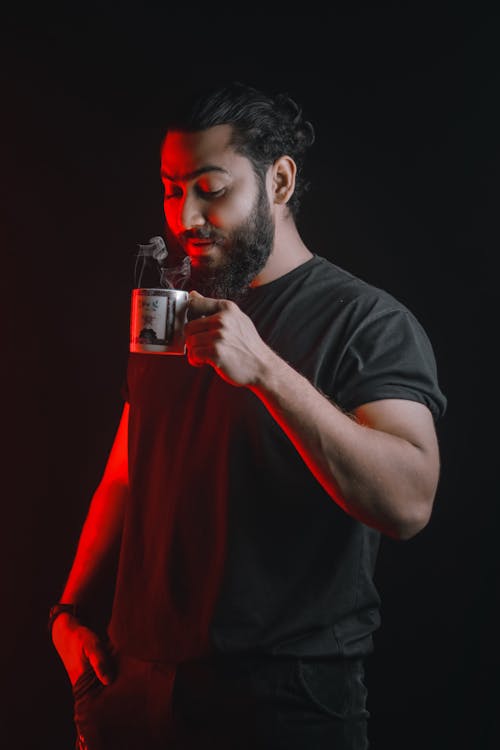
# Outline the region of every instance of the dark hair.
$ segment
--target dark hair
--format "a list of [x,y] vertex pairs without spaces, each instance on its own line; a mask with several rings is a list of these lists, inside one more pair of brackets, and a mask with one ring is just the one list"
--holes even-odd
[[257,176],[262,182],[269,167],[281,156],[288,155],[296,162],[297,170],[295,190],[288,203],[289,209],[294,217],[297,215],[302,195],[309,187],[303,176],[303,168],[306,151],[313,143],[315,139],[314,129],[311,123],[303,119],[302,111],[295,101],[285,93],[280,93],[273,96],[239,82],[234,82],[199,96],[190,107],[183,112],[179,110],[169,124],[168,129],[193,132],[223,124],[230,124],[233,128],[233,135],[231,141],[237,152],[247,157],[251,162]]

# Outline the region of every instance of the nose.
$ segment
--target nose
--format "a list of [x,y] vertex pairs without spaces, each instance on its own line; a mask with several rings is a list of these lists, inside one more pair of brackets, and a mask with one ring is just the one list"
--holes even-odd
[[187,192],[180,203],[179,212],[179,226],[181,231],[185,231],[196,228],[202,227],[206,222],[206,220],[201,202],[192,193]]

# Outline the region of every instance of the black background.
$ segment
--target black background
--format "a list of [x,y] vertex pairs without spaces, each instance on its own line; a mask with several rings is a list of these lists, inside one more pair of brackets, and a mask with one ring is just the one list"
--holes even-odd
[[21,8],[1,21],[1,263],[3,478],[1,560],[1,649],[3,684],[1,732],[9,747],[65,749],[73,746],[70,686],[45,631],[48,606],[59,597],[91,495],[100,477],[121,410],[120,390],[127,353],[129,300],[136,244],[164,231],[158,155],[164,116],[192,85],[234,79],[293,95],[316,127],[317,139],[308,162],[312,187],[298,225],[309,248],[394,294],[412,309],[426,327],[435,348],[441,385],[449,400],[448,412],[438,425],[443,467],[433,518],[427,528],[409,542],[383,541],[377,576],[383,599],[383,622],[368,669],[373,748],[497,747],[495,720],[499,667],[496,609],[498,597],[496,438],[494,409],[498,334],[494,325],[499,108],[498,15],[471,4],[467,12],[453,6],[378,4],[340,12],[270,14],[256,8],[244,13],[194,8],[183,14],[136,5],[118,9],[91,9],[48,15]]

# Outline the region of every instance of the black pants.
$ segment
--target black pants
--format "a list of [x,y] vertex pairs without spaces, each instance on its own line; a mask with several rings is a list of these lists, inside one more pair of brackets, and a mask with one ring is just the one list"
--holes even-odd
[[81,676],[74,687],[75,717],[78,750],[242,750],[364,750],[368,749],[367,731],[366,690],[363,680],[363,663],[358,660],[331,660],[259,657],[231,659],[171,665],[140,661],[118,656],[118,674],[111,686],[103,686],[90,670]]

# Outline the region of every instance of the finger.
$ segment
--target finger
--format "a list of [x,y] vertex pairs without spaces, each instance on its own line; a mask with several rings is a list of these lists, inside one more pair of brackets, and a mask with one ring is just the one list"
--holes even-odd
[[101,647],[100,647],[90,653],[87,653],[87,657],[97,677],[104,685],[108,685],[113,681],[115,676],[114,671],[114,665],[110,655]]
[[214,331],[221,327],[221,317],[216,313],[208,317],[204,316],[190,321],[185,325],[185,336],[187,337],[205,332]]
[[223,309],[224,309],[224,300],[222,300],[205,297],[195,291],[191,291],[189,295],[189,299],[188,314],[190,319],[195,319],[205,315],[211,315]]
[[199,367],[210,365],[215,368],[219,367],[219,362],[216,360],[213,347],[201,347],[199,346],[188,351],[188,361],[192,366]]
[[197,355],[198,350],[203,350],[204,354],[208,353],[210,360],[220,355],[222,348],[227,341],[224,332],[218,327],[213,330],[204,330],[191,334],[186,337],[186,342],[188,357],[190,356],[195,359],[199,359]]
[[223,332],[219,329],[212,331],[202,331],[191,334],[186,339],[187,348],[192,350],[199,347],[213,348],[217,347],[219,342],[223,341],[224,337]]

